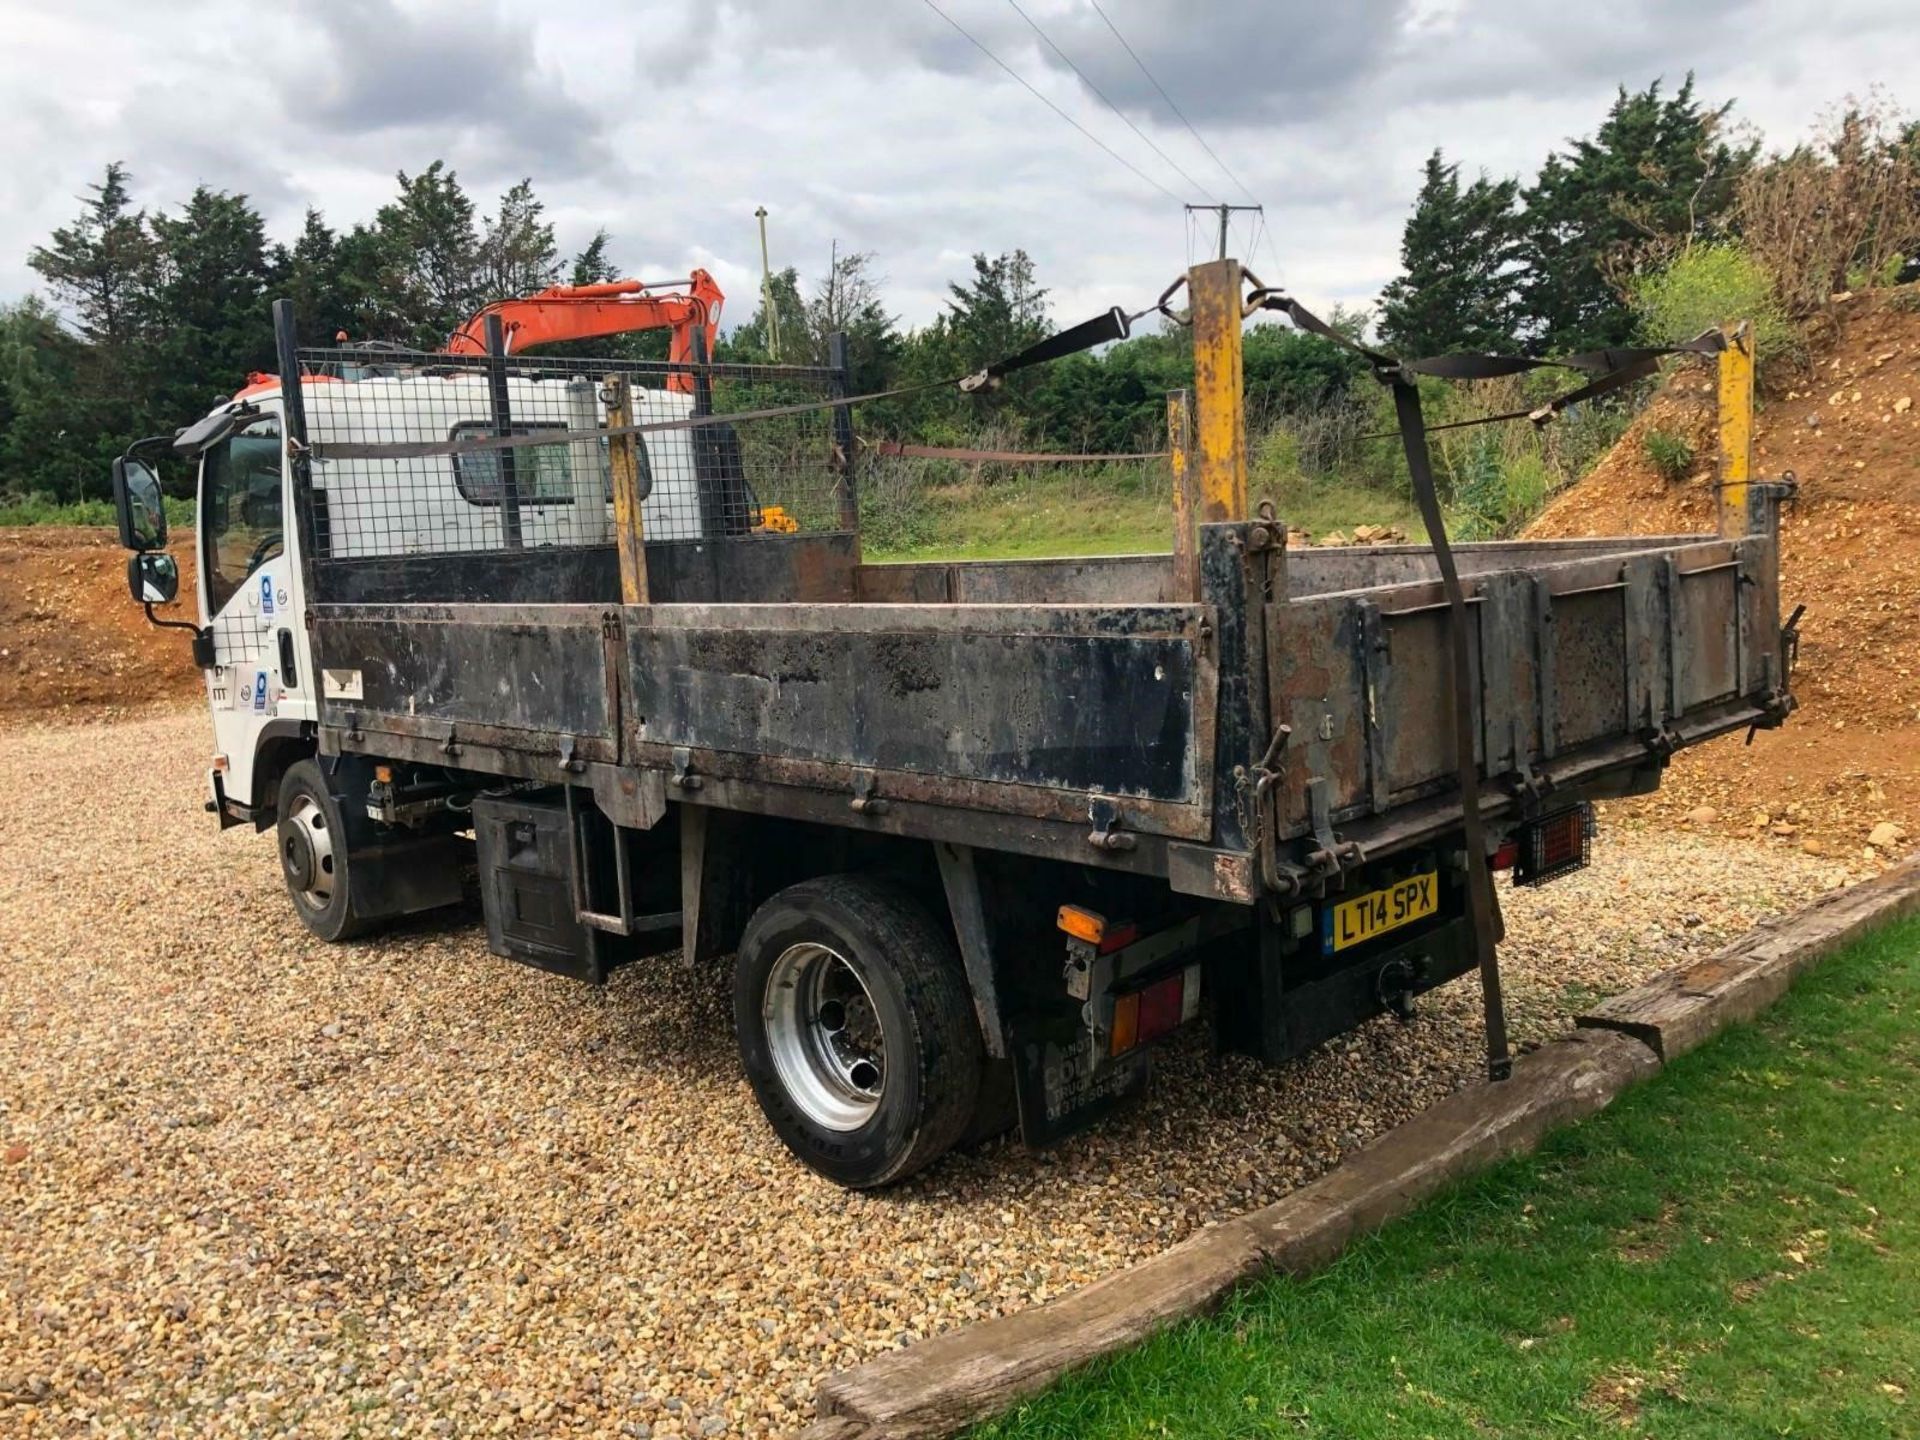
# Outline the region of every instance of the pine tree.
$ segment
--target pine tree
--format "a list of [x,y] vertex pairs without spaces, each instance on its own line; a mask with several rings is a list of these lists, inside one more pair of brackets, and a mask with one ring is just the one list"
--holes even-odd
[[376,213],[371,253],[354,257],[374,273],[385,275],[392,285],[391,308],[403,337],[423,350],[437,348],[480,306],[483,289],[479,273],[479,242],[474,230],[474,206],[444,162],[437,160],[416,176],[398,172],[399,195]]
[[301,234],[292,247],[276,246],[272,261],[274,295],[290,299],[303,344],[330,344],[344,331],[353,340],[363,339],[352,330],[353,313],[343,278],[343,257],[339,240],[317,209],[307,208]]
[[[48,423],[82,437],[98,462],[73,469],[50,461],[40,470],[43,485],[56,493],[103,492],[109,459],[132,438],[178,420],[159,413],[149,394],[157,368],[148,361],[159,250],[145,214],[133,208],[126,166],[115,161],[107,166],[101,183],[91,186],[78,220],[54,231],[47,246],[34,248],[28,261],[48,282],[56,298],[68,308],[84,343],[71,348],[47,343],[34,345],[35,363],[48,362],[66,379],[66,396],[57,424],[46,415],[16,418],[13,429]],[[28,436],[20,442],[45,457],[47,449]]]
[[35,246],[28,263],[46,279],[58,297],[74,310],[81,335],[96,344],[115,348],[127,345],[140,326],[142,302],[151,283],[155,249],[144,213],[132,209],[128,172],[123,162],[108,163],[101,183],[89,186],[81,215],[73,224],[55,230],[47,246]]
[[[336,240],[335,259],[341,320],[339,328],[346,330],[353,341],[397,342],[410,345],[420,343],[415,321],[410,316],[404,260],[397,255],[394,241],[374,226],[358,222]],[[427,332],[426,348],[437,348],[446,335]]]
[[577,286],[609,282],[621,277],[609,257],[610,237],[605,228],[599,228],[585,247],[575,256],[571,264],[569,283]]
[[63,503],[107,493],[110,461],[125,441],[102,433],[103,416],[81,385],[89,357],[86,345],[62,327],[56,314],[35,296],[0,308],[0,493],[11,495],[41,493]]
[[561,267],[552,224],[543,220],[544,206],[534,195],[530,178],[524,178],[502,195],[496,215],[487,219],[476,251],[477,275],[481,303],[525,296],[557,283]]
[[1383,339],[1405,357],[1427,357],[1451,351],[1507,350],[1514,345],[1515,299],[1514,253],[1517,234],[1517,180],[1492,181],[1483,175],[1462,190],[1457,165],[1447,164],[1437,148],[1426,161],[1422,186],[1403,233],[1401,256],[1403,271],[1382,293],[1380,329]]
[[[785,363],[816,363],[810,352],[806,305],[801,296],[798,272],[791,266],[771,275],[768,287],[781,338],[780,360]],[[723,340],[721,353],[727,358],[743,363],[768,363],[774,358],[768,315],[768,294],[762,291],[751,317]]]
[[873,256],[869,251],[835,255],[827,274],[816,281],[804,308],[804,333],[813,364],[828,363],[831,336],[845,334],[853,387],[856,392],[883,388],[884,380],[898,357],[900,342],[895,318],[886,312],[881,295],[882,278],[873,273]]
[[1033,261],[1021,248],[990,260],[983,252],[973,255],[974,276],[970,284],[950,283],[948,306],[951,331],[965,364],[976,368],[1011,355],[1045,336],[1047,324],[1046,290],[1036,286]]
[[1634,337],[1634,317],[1614,279],[1643,263],[1663,260],[1685,244],[1720,234],[1739,180],[1753,160],[1755,146],[1730,146],[1723,137],[1731,102],[1709,110],[1697,102],[1691,73],[1677,92],[1663,101],[1658,80],[1636,94],[1622,88],[1594,137],[1572,141],[1567,152],[1550,155],[1533,186],[1525,192],[1520,258],[1525,272],[1521,291],[1529,340],[1542,349],[1573,350],[1625,343]]
[[148,390],[158,415],[179,423],[198,416],[217,395],[238,388],[252,370],[272,370],[274,355],[268,296],[270,265],[263,219],[243,195],[228,194],[201,185],[177,215],[156,214],[151,223],[160,258],[152,299],[153,337],[142,358],[152,369]]

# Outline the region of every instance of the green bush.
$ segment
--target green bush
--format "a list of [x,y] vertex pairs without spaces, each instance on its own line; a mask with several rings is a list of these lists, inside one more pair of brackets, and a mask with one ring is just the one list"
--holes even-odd
[[1691,472],[1695,459],[1694,447],[1683,437],[1656,428],[1648,431],[1642,439],[1643,450],[1657,472],[1669,483],[1678,483]]
[[1762,365],[1800,350],[1800,336],[1779,302],[1774,279],[1767,269],[1736,243],[1697,245],[1664,268],[1638,280],[1632,298],[1646,336],[1656,343],[1676,343],[1693,338],[1705,330],[1749,320],[1753,323],[1757,362]]
[[[110,501],[95,499],[61,502],[46,494],[37,492],[24,495],[0,496],[0,529],[38,525],[113,526],[117,521]],[[196,506],[192,500],[167,497],[165,503],[170,532],[192,531]]]
[[1847,274],[1847,288],[1852,291],[1895,287],[1905,263],[1903,255],[1896,254],[1886,258],[1871,270],[1862,266],[1850,267]]
[[1448,510],[1449,527],[1455,538],[1468,541],[1498,539],[1516,534],[1542,507],[1553,486],[1553,474],[1545,458],[1536,450],[1519,450],[1490,439],[1472,447],[1462,458],[1464,462],[1456,471]]

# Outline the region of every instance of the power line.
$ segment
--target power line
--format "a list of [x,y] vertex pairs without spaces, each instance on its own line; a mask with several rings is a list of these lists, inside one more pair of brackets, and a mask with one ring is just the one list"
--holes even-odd
[[1006,0],[1010,7],[1106,107],[1114,113],[1147,146],[1197,191],[1217,202],[1218,198],[1206,185],[1196,179],[1163,150],[1092,81],[1064,51],[1015,0]]
[[[1092,7],[1144,76],[1207,155],[1248,200],[1258,206],[1258,199],[1212,148],[1157,79],[1101,6],[1098,0],[1088,0]],[[1265,224],[1262,208],[1260,223],[1249,251],[1256,249],[1261,239],[1266,239],[1276,272],[1272,279],[1277,281],[1282,262],[1270,229]]]
[[1178,196],[1119,154],[1052,101],[949,15],[933,0],[922,0],[925,4],[1009,76],[1061,118],[1121,165],[1175,203],[1182,203]]
[[1121,33],[1096,0],[1089,0],[1093,8],[1168,106],[1205,152],[1229,179],[1253,202],[1258,200],[1207,143]]

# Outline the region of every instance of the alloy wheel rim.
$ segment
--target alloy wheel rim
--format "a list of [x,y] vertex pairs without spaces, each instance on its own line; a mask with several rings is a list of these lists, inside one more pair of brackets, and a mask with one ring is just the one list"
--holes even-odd
[[281,843],[283,866],[295,894],[313,909],[324,910],[331,901],[335,890],[337,867],[331,831],[323,811],[314,797],[304,794],[299,796],[286,818]]
[[886,1044],[876,1007],[861,975],[842,954],[823,944],[805,942],[790,946],[773,961],[763,995],[763,1021],[775,1070],[792,1103],[814,1124],[836,1132],[854,1131],[870,1121],[880,1102],[886,1080]]

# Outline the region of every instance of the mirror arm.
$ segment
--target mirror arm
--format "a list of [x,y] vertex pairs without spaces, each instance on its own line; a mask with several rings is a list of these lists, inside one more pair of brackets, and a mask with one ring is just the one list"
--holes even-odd
[[157,628],[169,628],[185,630],[192,634],[191,652],[194,664],[200,669],[213,669],[217,664],[211,626],[202,626],[187,622],[164,619],[155,615],[153,602],[142,601],[142,606],[149,623]]
[[137,439],[130,443],[123,454],[123,458],[139,458],[143,452],[152,451],[157,455],[163,453],[172,443],[175,436],[169,434],[149,436]]
[[173,628],[187,630],[193,633],[197,639],[201,638],[204,628],[194,623],[160,618],[154,614],[154,602],[142,601],[143,609],[150,624],[157,628]]

